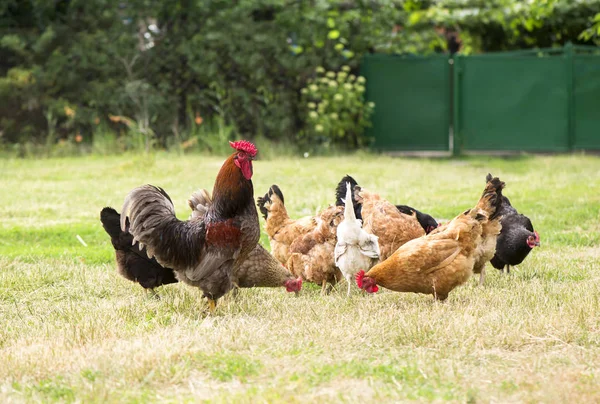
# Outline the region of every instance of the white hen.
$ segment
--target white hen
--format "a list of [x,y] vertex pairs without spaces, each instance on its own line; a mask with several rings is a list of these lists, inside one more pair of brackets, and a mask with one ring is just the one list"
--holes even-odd
[[348,290],[347,295],[350,295],[351,284],[356,274],[361,270],[368,271],[377,261],[380,255],[380,251],[377,236],[368,233],[362,229],[362,221],[356,218],[351,195],[352,191],[350,183],[346,182],[346,191],[344,219],[337,227],[337,241],[334,252],[335,264],[340,269],[348,284]]

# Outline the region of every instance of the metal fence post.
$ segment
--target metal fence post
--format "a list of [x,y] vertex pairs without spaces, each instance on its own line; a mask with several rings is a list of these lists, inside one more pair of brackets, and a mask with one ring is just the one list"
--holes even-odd
[[460,106],[461,93],[461,86],[462,62],[461,64],[462,56],[455,54],[453,60],[452,69],[453,67],[453,106],[452,104],[453,112],[453,122],[452,126],[453,130],[453,156],[459,156],[462,151],[461,121],[460,123],[461,105]]
[[566,79],[567,99],[568,139],[568,147],[571,152],[574,149],[576,133],[575,120],[575,108],[574,85],[574,47],[571,42],[567,42],[564,47],[565,49],[566,71],[567,78]]

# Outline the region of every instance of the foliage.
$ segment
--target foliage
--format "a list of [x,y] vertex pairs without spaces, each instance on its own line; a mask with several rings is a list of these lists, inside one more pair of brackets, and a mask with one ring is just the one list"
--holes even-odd
[[305,114],[306,128],[301,134],[301,140],[307,144],[323,144],[328,145],[329,143],[349,145],[355,148],[366,145],[368,140],[364,136],[365,129],[370,125],[370,117],[375,107],[374,103],[365,101],[363,96],[365,91],[366,82],[364,77],[351,74],[349,66],[343,66],[338,72],[326,71],[321,67],[317,67],[315,78],[307,80],[307,86],[301,90],[303,107]]
[[579,38],[585,40],[589,40],[593,39],[596,44],[600,45],[600,12],[593,17],[592,21],[592,26],[591,26],[585,30],[580,34]]
[[[352,74],[358,75],[362,56],[371,52],[423,54],[450,51],[475,52],[559,45],[569,40],[575,43],[591,42],[594,38],[580,33],[590,27],[590,18],[600,11],[600,0],[436,0],[321,0],[292,2],[288,0],[194,1],[112,0],[6,0],[0,3],[0,143],[31,143],[47,145],[81,136],[84,144],[92,145],[109,131],[126,149],[137,143],[138,131],[145,137],[144,147],[173,145],[195,136],[195,115],[200,115],[207,126],[214,120],[232,129],[228,136],[263,136],[268,139],[289,141],[310,128],[300,93],[318,66],[337,72],[342,65],[349,65]],[[129,117],[135,125],[111,121],[110,116]],[[359,143],[346,136],[351,147]],[[65,114],[68,109],[76,112],[72,117]]]

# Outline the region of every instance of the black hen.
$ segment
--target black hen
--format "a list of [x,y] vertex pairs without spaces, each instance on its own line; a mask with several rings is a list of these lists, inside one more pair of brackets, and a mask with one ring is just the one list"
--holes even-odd
[[[497,239],[496,248],[496,253],[490,262],[496,269],[503,270],[505,267],[510,273],[510,266],[514,266],[520,264],[527,256],[533,248],[540,245],[540,239],[539,234],[535,231],[529,218],[524,215],[518,213],[516,209],[511,205],[509,199],[503,195],[501,206],[497,213],[502,215],[501,221],[502,229]],[[490,180],[493,176],[489,173],[486,180]]]
[[438,223],[433,217],[428,214],[419,211],[409,206],[405,205],[396,205],[396,208],[402,213],[409,215],[415,213],[418,221],[427,234],[428,234],[436,228],[438,227]]
[[[173,270],[162,266],[153,258],[149,258],[146,252],[146,247],[140,250],[138,245],[132,245],[133,237],[129,232],[120,230],[120,214],[114,209],[110,207],[105,207],[101,212],[100,219],[105,230],[109,235],[116,254],[116,259],[118,271],[121,275],[127,279],[138,283],[144,288],[151,291],[155,288],[162,285],[178,282]],[[127,229],[129,226],[129,221],[127,220]]]
[[[409,215],[417,214],[415,215],[419,223],[425,231],[427,235],[436,228],[438,227],[437,221],[431,216],[406,205],[396,205],[396,208],[402,213]],[[336,190],[336,206],[344,206],[343,198],[346,196],[346,182],[350,183],[353,190],[359,184],[350,176],[346,174],[338,184]],[[356,218],[362,220],[361,210],[363,206],[355,199],[356,192],[353,192],[353,204]]]

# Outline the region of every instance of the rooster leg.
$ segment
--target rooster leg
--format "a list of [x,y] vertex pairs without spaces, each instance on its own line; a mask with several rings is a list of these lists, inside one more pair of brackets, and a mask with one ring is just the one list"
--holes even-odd
[[479,281],[479,285],[482,287],[485,279],[485,268],[483,268],[480,273]]
[[510,273],[510,265],[506,265],[503,269],[503,273],[508,274]]
[[208,298],[207,297],[209,309],[210,314],[214,314],[214,313],[216,309],[216,300],[215,300]]
[[327,282],[328,281],[324,280],[322,282],[322,286],[321,295],[325,295],[326,294]]

